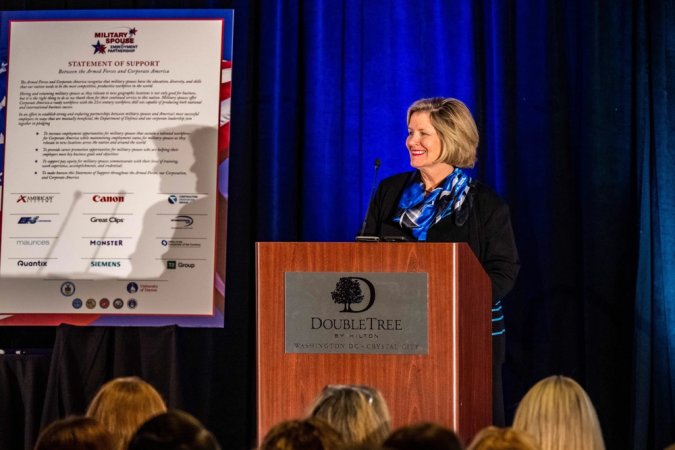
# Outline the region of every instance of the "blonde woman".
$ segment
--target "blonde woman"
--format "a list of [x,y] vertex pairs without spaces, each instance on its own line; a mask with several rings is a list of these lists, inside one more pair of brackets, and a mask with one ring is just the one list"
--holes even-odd
[[541,450],[535,439],[528,433],[524,431],[511,428],[501,428],[490,426],[481,430],[473,439],[467,450]]
[[126,377],[114,379],[103,385],[89,404],[86,416],[95,418],[109,430],[115,439],[115,450],[121,450],[126,449],[128,442],[140,425],[153,416],[166,412],[167,408],[160,394],[148,383],[137,377]]
[[407,114],[407,137],[405,143],[412,170],[394,175],[382,180],[369,206],[363,234],[386,239],[399,239],[424,242],[467,242],[489,277],[492,285],[493,411],[493,424],[503,426],[505,422],[502,381],[502,366],[505,356],[505,321],[502,300],[513,288],[520,266],[508,205],[488,186],[475,179],[467,169],[473,168],[477,158],[479,134],[474,118],[466,105],[456,98],[433,97],[417,100],[409,108]]
[[526,394],[521,401],[516,412],[513,424],[513,429],[527,431],[537,440],[542,450],[604,450],[605,448],[600,425],[593,405],[589,397],[582,387],[573,379],[562,376],[551,376],[536,383]]
[[381,444],[390,432],[390,416],[386,402],[379,391],[371,387],[360,385],[327,385],[315,400],[309,415],[323,420],[329,424],[341,434],[347,445],[367,444],[376,446]]

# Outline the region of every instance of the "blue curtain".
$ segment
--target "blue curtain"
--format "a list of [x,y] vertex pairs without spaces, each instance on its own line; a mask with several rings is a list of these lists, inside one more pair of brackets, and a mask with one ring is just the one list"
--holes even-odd
[[661,449],[675,440],[675,245],[674,145],[669,139],[672,127],[675,26],[673,1],[528,0],[504,1],[390,0],[210,0],[136,1],[128,0],[3,0],[3,9],[98,8],[235,8],[235,26],[226,327],[222,332],[196,332],[182,344],[191,348],[198,367],[203,356],[224,355],[211,365],[216,395],[194,407],[223,441],[244,449],[253,431],[253,385],[240,382],[253,374],[254,240],[351,241],[363,221],[373,176],[373,160],[382,159],[380,178],[407,169],[405,109],[419,97],[450,96],[463,99],[474,113],[481,133],[479,161],[473,175],[493,186],[509,203],[523,267],[516,287],[504,302],[507,322],[506,407],[509,416],[528,387],[544,376],[560,372],[581,381],[596,405],[608,448]]
[[672,3],[643,0],[633,2],[555,1],[341,1],[284,2],[271,0],[256,2],[255,28],[260,30],[253,54],[259,65],[238,79],[250,89],[241,97],[254,96],[255,131],[239,138],[235,124],[233,139],[255,155],[234,155],[233,162],[255,167],[257,183],[248,182],[259,210],[250,210],[256,240],[350,241],[359,228],[367,205],[375,158],[382,158],[381,177],[408,169],[404,144],[406,107],[415,99],[428,96],[452,96],[464,100],[474,112],[482,133],[475,175],[495,187],[510,204],[523,267],[516,289],[506,300],[507,328],[506,411],[512,413],[523,393],[539,378],[559,372],[578,379],[590,394],[598,410],[609,448],[623,448],[632,440],[635,448],[661,448],[675,439],[673,424],[673,335],[667,325],[675,307],[671,271],[674,191],[667,177],[675,167],[668,141],[668,77],[673,49]]
[[675,142],[675,121],[675,102],[667,95],[675,86],[675,12],[672,5],[655,3],[640,5],[637,9],[636,35],[645,45],[637,48],[638,71],[636,78],[636,108],[637,186],[640,208],[639,261],[636,291],[635,342],[635,376],[634,421],[635,431],[633,445],[634,449],[661,448],[674,440],[675,416],[675,312]]

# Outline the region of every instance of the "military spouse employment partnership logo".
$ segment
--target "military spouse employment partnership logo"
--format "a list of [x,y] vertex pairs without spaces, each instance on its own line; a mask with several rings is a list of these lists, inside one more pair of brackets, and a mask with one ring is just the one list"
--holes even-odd
[[134,27],[129,28],[124,28],[124,31],[100,31],[94,32],[94,39],[96,39],[96,43],[91,45],[94,49],[94,54],[119,53],[134,53],[138,46],[135,42],[137,32],[139,31]]

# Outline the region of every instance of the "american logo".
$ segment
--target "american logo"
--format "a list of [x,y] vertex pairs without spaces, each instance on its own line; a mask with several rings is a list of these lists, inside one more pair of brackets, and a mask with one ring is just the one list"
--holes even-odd
[[54,195],[27,194],[20,194],[17,198],[16,203],[53,203]]

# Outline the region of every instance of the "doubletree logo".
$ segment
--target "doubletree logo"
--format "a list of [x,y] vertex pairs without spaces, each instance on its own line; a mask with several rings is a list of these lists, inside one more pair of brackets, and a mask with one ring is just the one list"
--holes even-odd
[[[350,313],[360,313],[366,311],[371,308],[375,300],[375,292],[374,285],[367,279],[360,277],[341,277],[336,284],[335,290],[331,292],[331,297],[336,304],[343,304],[343,309],[339,312]],[[363,283],[368,289],[368,302],[364,308],[355,310],[351,305],[363,303],[365,296],[361,287]]]

